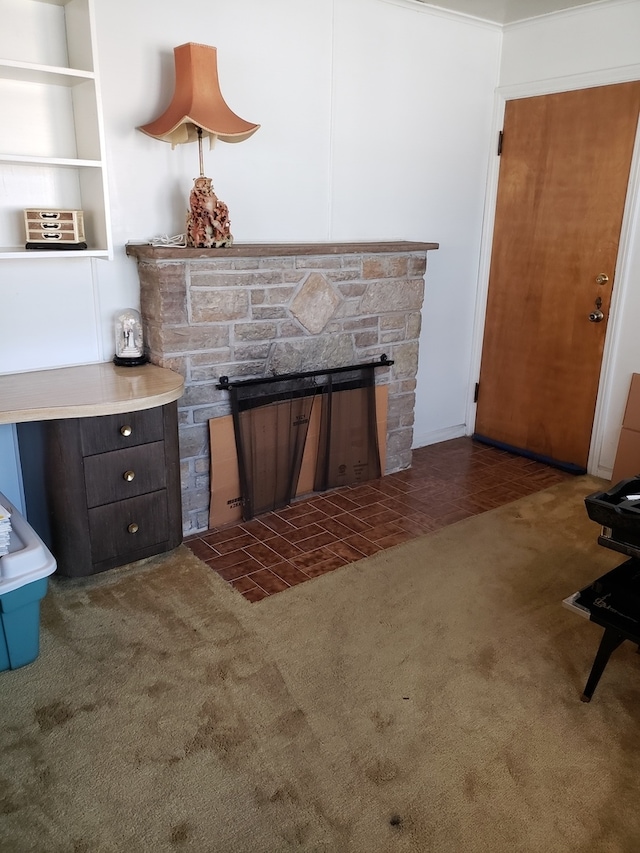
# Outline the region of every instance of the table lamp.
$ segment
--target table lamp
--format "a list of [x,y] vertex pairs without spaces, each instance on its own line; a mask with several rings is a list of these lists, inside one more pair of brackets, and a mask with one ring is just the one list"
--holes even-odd
[[215,47],[194,43],[187,43],[174,48],[175,70],[175,89],[172,101],[164,113],[152,122],[138,128],[143,132],[157,139],[168,142],[173,146],[198,141],[200,172],[191,191],[186,227],[186,241],[188,246],[200,248],[217,248],[232,245],[228,206],[216,197],[211,179],[204,175],[203,136],[208,136],[212,148],[217,138],[227,142],[240,142],[249,138],[260,126],[243,120],[228,107],[220,90],[217,66],[217,51]]

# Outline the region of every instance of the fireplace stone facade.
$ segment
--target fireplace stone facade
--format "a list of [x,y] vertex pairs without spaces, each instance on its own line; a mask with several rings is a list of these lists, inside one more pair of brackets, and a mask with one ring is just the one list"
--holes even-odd
[[411,467],[416,377],[427,252],[439,247],[434,243],[392,242],[382,243],[247,244],[207,250],[129,244],[126,253],[137,260],[145,342],[151,362],[178,371],[185,379],[185,395],[178,401],[184,534],[188,535],[208,528],[211,460],[208,421],[230,414],[229,392],[215,388],[220,377],[250,378],[378,361],[383,353],[394,365],[376,370],[376,382],[388,385],[387,437],[385,474]]

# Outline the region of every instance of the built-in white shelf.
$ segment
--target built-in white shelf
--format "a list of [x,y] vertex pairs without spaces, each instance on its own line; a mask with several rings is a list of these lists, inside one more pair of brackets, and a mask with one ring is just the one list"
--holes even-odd
[[0,79],[14,80],[23,82],[40,83],[51,85],[74,86],[86,81],[95,79],[93,72],[70,68],[50,66],[18,61],[0,59]]
[[0,247],[0,260],[19,259],[25,259],[36,260],[40,259],[81,258],[101,258],[105,259],[110,257],[109,251],[96,249],[78,250],[27,250],[23,247]]
[[[0,184],[4,188],[0,198],[0,259],[18,259],[76,257],[111,257],[112,252],[101,109],[95,59],[95,40],[92,0],[0,0],[0,116]],[[79,209],[84,211],[87,250],[25,250],[24,209]]]
[[12,154],[0,154],[0,163],[9,163],[27,165],[45,165],[66,168],[85,168],[102,169],[103,165],[101,161],[95,160],[87,160],[26,155]]

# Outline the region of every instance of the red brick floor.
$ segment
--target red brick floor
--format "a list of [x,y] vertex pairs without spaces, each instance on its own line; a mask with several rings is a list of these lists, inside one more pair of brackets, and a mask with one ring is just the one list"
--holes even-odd
[[359,485],[310,496],[276,512],[270,512],[252,520],[205,532],[184,541],[187,546],[248,600],[254,602],[387,548],[549,487],[572,476],[553,468],[476,442],[469,438],[461,438],[414,450],[411,469]]

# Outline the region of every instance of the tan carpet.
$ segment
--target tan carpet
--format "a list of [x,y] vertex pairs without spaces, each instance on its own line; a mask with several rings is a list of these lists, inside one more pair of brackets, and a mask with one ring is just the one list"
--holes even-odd
[[579,700],[602,630],[561,607],[562,599],[625,558],[596,545],[598,527],[587,519],[582,497],[602,484],[585,476],[395,548],[250,606],[183,547],[169,555],[82,581],[53,580],[42,608],[41,654],[31,666],[0,674],[0,850],[9,853],[94,853],[191,850],[206,853],[283,853],[294,850],[333,853],[515,853],[614,853],[640,851],[640,813],[635,790],[640,769],[640,659],[629,642],[615,652],[590,705]]

